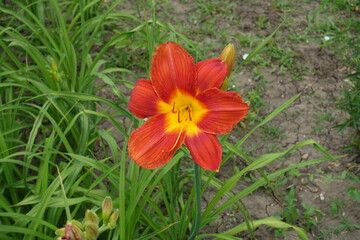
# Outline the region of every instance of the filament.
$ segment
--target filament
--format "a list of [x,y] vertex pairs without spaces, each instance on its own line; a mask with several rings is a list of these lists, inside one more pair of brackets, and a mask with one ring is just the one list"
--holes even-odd
[[177,145],[180,139],[184,126],[184,124],[183,124],[178,135],[176,140],[174,144],[170,149],[170,150],[167,151],[163,150],[163,152],[169,152],[173,150]]

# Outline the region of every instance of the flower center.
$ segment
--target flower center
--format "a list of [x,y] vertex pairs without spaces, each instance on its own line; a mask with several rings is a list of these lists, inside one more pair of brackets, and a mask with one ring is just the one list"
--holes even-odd
[[199,130],[196,124],[200,121],[206,116],[207,110],[206,106],[203,103],[196,99],[196,97],[184,91],[178,89],[171,94],[170,101],[167,103],[163,101],[158,101],[158,111],[161,113],[166,114],[165,125],[166,132],[179,134],[177,133],[185,131],[187,135],[192,135],[196,134]]
[[173,114],[177,114],[177,119],[178,123],[180,123],[187,120],[192,121],[193,117],[192,118],[193,111],[191,105],[192,104],[186,104],[179,107],[176,107],[176,102],[174,102],[173,105],[172,112]]

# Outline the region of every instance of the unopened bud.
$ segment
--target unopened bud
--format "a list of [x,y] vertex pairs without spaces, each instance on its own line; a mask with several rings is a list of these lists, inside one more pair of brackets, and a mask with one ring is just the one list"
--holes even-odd
[[85,225],[88,223],[93,223],[97,225],[99,224],[99,219],[97,215],[94,211],[90,210],[87,210],[85,214],[85,219],[84,217]]
[[87,239],[88,240],[96,240],[99,233],[99,228],[97,224],[93,223],[88,222],[90,223],[85,224],[85,232]]
[[74,237],[74,238],[70,240],[85,240],[85,236],[83,232],[78,226],[74,225],[72,225],[72,230]]
[[65,226],[65,239],[70,240],[70,239],[74,239],[74,235],[72,231],[72,225],[69,220]]
[[[85,240],[85,236],[81,229],[78,227],[76,222],[79,222],[75,220],[72,220],[72,221],[68,221],[65,227],[65,234],[64,238],[67,240]],[[75,224],[72,224],[73,221]]]
[[52,79],[58,82],[60,81],[60,77],[59,73],[52,71],[50,71],[50,72]]
[[57,229],[55,232],[56,235],[61,237],[65,237],[65,228],[59,228],[61,229]]
[[118,218],[119,218],[119,209],[115,209],[111,215],[109,221],[109,227],[112,229],[116,227]]
[[81,230],[83,230],[83,226],[82,223],[76,220],[71,220],[70,223],[75,226],[79,228]]
[[113,209],[113,205],[111,197],[107,196],[103,201],[102,206],[102,216],[103,222],[105,225],[107,224]]
[[233,66],[235,59],[235,49],[233,44],[228,44],[223,50],[221,54],[220,53],[220,57],[218,58],[227,63],[227,77],[229,77],[232,71]]
[[220,59],[225,62],[227,63],[227,74],[222,85],[221,85],[220,89],[225,91],[227,89],[229,82],[229,77],[231,74],[233,66],[235,59],[235,49],[233,44],[228,44],[223,50],[219,58]]
[[52,70],[56,72],[58,72],[58,67],[54,59],[51,59],[51,62],[50,62]]

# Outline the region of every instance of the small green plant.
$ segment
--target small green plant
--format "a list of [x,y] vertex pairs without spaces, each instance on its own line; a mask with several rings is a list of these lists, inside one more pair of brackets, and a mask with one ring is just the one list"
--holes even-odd
[[[284,197],[284,201],[283,205],[284,209],[281,213],[277,213],[279,217],[283,219],[286,223],[293,224],[297,224],[301,223],[308,233],[313,227],[318,226],[318,222],[323,216],[322,210],[317,209],[313,206],[302,203],[301,206],[304,210],[301,211],[299,210],[298,201],[295,195],[295,188],[291,187],[288,194]],[[287,234],[287,231],[284,229],[276,229],[276,236],[278,237],[283,236]]]
[[265,140],[283,139],[286,137],[280,133],[284,130],[279,126],[275,125],[269,125],[271,124],[264,126],[262,129],[264,133],[262,138]]
[[323,213],[321,210],[317,209],[313,206],[302,203],[302,206],[305,210],[302,215],[302,221],[304,221],[305,227],[308,233],[311,229],[312,228],[317,226],[319,221],[321,220],[324,214]]
[[[299,219],[299,211],[297,207],[297,200],[295,197],[295,188],[291,187],[288,194],[284,197],[284,201],[283,205],[284,209],[282,212],[276,214],[281,218],[287,223],[292,224],[296,223]],[[277,229],[275,235],[278,237],[282,236],[287,234],[287,230],[285,229]]]
[[262,16],[258,17],[258,18],[255,24],[256,24],[257,27],[261,29],[262,28],[269,28],[271,25],[267,18],[265,17],[261,17]]
[[354,187],[351,187],[347,189],[347,193],[349,197],[353,199],[358,203],[360,203],[360,191]]
[[[360,72],[354,74],[349,76],[348,81],[349,85],[343,89],[343,94],[342,98],[338,101],[337,105],[338,109],[341,109],[349,114],[349,118],[344,122],[338,125],[337,126],[340,132],[347,128],[352,128],[354,131],[350,139],[350,145],[345,149],[352,149],[350,148],[360,149]],[[359,67],[360,69],[360,64]]]
[[345,203],[343,199],[333,199],[332,202],[329,207],[329,212],[330,212],[332,216],[341,216],[341,210],[345,204]]

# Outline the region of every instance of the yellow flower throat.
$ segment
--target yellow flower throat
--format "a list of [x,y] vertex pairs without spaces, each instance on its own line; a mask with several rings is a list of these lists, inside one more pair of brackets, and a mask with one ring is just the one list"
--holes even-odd
[[203,119],[208,111],[206,107],[203,103],[196,99],[196,97],[184,91],[177,89],[172,93],[168,102],[160,101],[158,103],[158,111],[161,113],[166,114],[165,121],[165,131],[169,133],[173,133],[177,134],[181,132],[185,131],[187,135],[195,135],[200,131],[196,124]]

